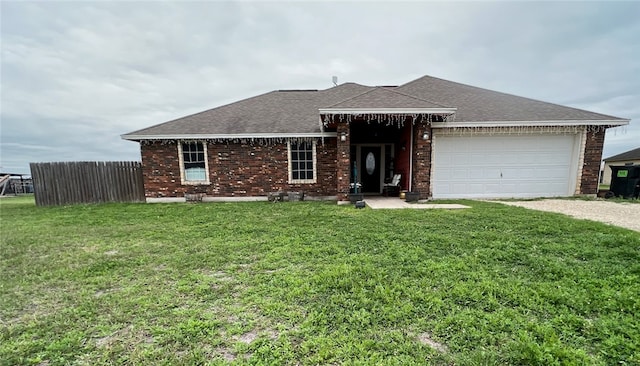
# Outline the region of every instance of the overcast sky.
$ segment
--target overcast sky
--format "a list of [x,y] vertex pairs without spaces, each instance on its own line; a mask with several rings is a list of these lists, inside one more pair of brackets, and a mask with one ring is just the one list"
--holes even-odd
[[503,3],[475,2],[436,3],[428,2],[107,2],[2,2],[1,6],[1,122],[0,171],[29,174],[29,161],[140,160],[138,143],[122,140],[119,135],[275,89],[324,89],[331,86],[331,76],[337,75],[340,83],[350,81],[368,85],[397,85],[427,75],[630,119],[632,124],[607,131],[604,158],[640,146],[640,2]]

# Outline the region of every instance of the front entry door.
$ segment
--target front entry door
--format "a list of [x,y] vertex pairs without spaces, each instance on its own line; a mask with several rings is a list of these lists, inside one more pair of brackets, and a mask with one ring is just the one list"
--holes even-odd
[[362,187],[362,191],[366,193],[380,193],[381,165],[381,146],[361,146],[360,165],[360,172]]

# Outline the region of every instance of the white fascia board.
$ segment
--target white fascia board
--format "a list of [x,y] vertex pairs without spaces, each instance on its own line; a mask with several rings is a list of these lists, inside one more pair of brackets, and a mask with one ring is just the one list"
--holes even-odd
[[488,121],[466,122],[453,121],[451,122],[432,122],[432,128],[447,128],[470,127],[503,127],[526,126],[570,126],[593,125],[604,125],[619,126],[628,125],[630,121],[629,119],[623,120],[620,119],[616,120],[559,120],[537,121]]
[[142,140],[183,140],[212,139],[258,139],[281,138],[306,138],[337,137],[337,132],[316,132],[314,133],[256,133],[234,134],[186,134],[164,135],[139,135],[131,134],[121,135],[122,139],[135,141]]
[[319,114],[392,114],[452,114],[456,112],[458,108],[449,108],[444,107],[440,108],[366,108],[329,108],[319,109]]

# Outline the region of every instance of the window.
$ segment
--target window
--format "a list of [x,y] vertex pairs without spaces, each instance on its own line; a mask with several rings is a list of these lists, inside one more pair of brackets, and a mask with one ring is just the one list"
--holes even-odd
[[183,184],[209,184],[207,155],[204,143],[200,142],[184,142],[179,145],[179,155],[181,167],[181,176]]
[[288,142],[289,158],[289,183],[316,183],[316,142]]

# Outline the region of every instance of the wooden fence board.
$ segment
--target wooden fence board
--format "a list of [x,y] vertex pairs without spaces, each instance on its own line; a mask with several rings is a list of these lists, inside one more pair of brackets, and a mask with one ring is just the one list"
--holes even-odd
[[141,162],[53,162],[51,163],[30,163],[31,172],[36,202],[37,206],[79,204],[80,203],[133,202],[145,202]]

